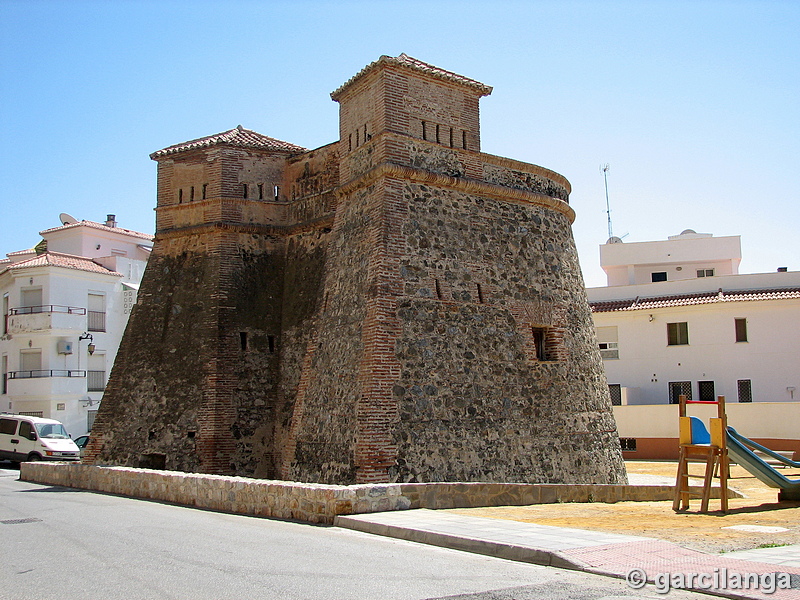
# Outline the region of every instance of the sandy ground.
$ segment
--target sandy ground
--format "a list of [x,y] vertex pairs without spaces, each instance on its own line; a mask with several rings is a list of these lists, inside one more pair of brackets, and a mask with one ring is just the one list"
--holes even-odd
[[[671,502],[636,502],[538,505],[515,507],[497,507],[451,510],[466,515],[528,522],[556,526],[603,531],[657,538],[674,542],[686,547],[713,553],[795,544],[800,544],[800,502],[777,502],[778,490],[764,485],[738,466],[732,466],[730,485],[746,497],[729,499],[729,511],[726,515],[719,511],[719,500],[711,500],[709,514],[699,514],[700,499],[691,499],[689,512],[674,513]],[[629,474],[644,474],[670,478],[674,481],[677,470],[677,462],[652,462],[626,461]],[[779,532],[751,532],[727,528],[738,525],[749,525],[786,528]],[[800,469],[780,469],[789,479],[800,479]],[[700,475],[702,466],[693,464],[691,473]]]

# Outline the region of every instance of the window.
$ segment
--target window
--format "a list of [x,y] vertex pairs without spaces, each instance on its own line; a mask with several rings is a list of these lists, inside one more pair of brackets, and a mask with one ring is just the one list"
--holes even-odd
[[105,297],[103,294],[89,293],[87,303],[88,307],[87,314],[87,327],[88,331],[102,332],[106,332],[105,313]]
[[20,362],[21,370],[23,373],[22,377],[36,377],[41,376],[42,364],[42,355],[41,350],[26,350],[20,352]]
[[21,421],[19,427],[18,435],[27,439],[31,440],[35,440],[33,427],[31,423],[27,421]]
[[620,438],[620,442],[622,451],[636,451],[637,449],[636,442],[636,438]]
[[715,273],[714,269],[698,269],[697,272],[697,276],[698,278],[705,277],[713,277]]
[[546,360],[546,346],[545,342],[546,338],[546,332],[545,328],[539,327],[532,327],[532,331],[534,346],[536,360],[542,361]]
[[622,399],[621,384],[609,384],[608,387],[612,406],[618,406],[622,405]]
[[692,400],[692,387],[690,381],[682,381],[680,382],[669,382],[669,400],[671,404],[678,404],[680,395],[686,396],[687,400]]
[[8,356],[3,354],[2,359],[2,394],[6,394],[8,390],[7,384],[8,378]]
[[9,310],[9,296],[6,292],[3,297],[3,305],[2,309],[3,313],[3,329],[2,331],[3,335],[8,334],[7,326]]
[[679,322],[677,323],[667,323],[668,345],[689,345],[688,336],[688,322]]
[[654,282],[660,282],[667,281],[667,273],[665,272],[655,272],[651,273],[651,281]]
[[87,383],[87,391],[92,392],[103,392],[105,388],[106,382],[105,354],[96,352],[88,357]]
[[738,396],[738,400],[740,403],[747,402],[752,402],[752,389],[751,380],[738,380],[737,383]]
[[698,381],[698,392],[700,401],[716,401],[715,392],[715,388],[714,381]]
[[13,419],[8,419],[2,418],[0,421],[0,434],[14,435],[16,433],[16,429],[18,421]]
[[744,318],[735,318],[735,342],[748,342],[747,329],[747,320]]
[[30,288],[21,290],[21,306],[27,309],[21,314],[39,313],[43,311],[42,302],[42,290],[41,286],[36,288]]
[[604,359],[619,359],[618,340],[618,330],[616,326],[612,326],[608,327],[596,327],[596,334],[601,356]]

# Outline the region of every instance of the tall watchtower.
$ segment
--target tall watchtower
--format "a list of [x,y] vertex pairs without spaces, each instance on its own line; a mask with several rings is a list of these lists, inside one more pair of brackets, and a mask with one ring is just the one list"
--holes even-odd
[[340,105],[340,140],[311,151],[239,128],[154,152],[160,168],[155,247],[93,431],[89,457],[94,461],[340,484],[407,481],[489,481],[611,483],[624,481],[625,473],[604,374],[571,230],[570,184],[564,177],[540,166],[480,152],[479,101],[491,87],[402,54],[371,63],[331,95]]

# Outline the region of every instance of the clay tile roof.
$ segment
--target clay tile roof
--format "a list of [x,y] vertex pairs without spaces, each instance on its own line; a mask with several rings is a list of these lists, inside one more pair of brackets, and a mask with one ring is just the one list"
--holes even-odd
[[337,101],[343,91],[356,81],[381,65],[390,64],[398,65],[442,79],[463,85],[475,89],[482,97],[491,94],[493,88],[477,81],[421,61],[403,53],[396,57],[392,57],[385,55],[381,56],[377,61],[370,63],[331,94],[333,100]]
[[76,223],[67,224],[42,231],[39,233],[42,235],[52,232],[60,231],[83,226],[91,228],[119,233],[133,237],[149,240],[153,240],[153,235],[119,227],[110,227],[102,223],[84,220]]
[[121,274],[100,265],[87,258],[78,256],[55,252],[45,252],[35,257],[8,265],[5,270],[15,271],[27,268],[46,266],[53,266],[90,272],[110,275],[121,276]]
[[721,289],[717,292],[707,292],[683,295],[677,295],[619,300],[590,302],[592,313],[640,310],[649,310],[660,308],[706,304],[724,302],[758,301],[782,299],[795,299],[800,298],[800,288],[781,288],[779,289],[747,290],[739,290],[725,291]]
[[293,154],[307,152],[306,148],[272,138],[244,128],[240,125],[234,129],[167,147],[150,154],[150,158],[154,160],[177,153],[220,145],[226,145],[249,149],[278,151]]

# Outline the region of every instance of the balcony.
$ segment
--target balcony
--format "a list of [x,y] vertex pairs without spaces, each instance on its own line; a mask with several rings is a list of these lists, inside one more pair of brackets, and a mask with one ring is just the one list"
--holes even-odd
[[34,306],[12,308],[7,318],[7,331],[11,334],[34,333],[73,332],[85,330],[86,318],[86,309],[77,307],[54,305]]
[[37,369],[33,370],[12,371],[8,373],[6,382],[8,394],[12,396],[53,396],[69,394],[84,394],[87,390],[87,372],[83,370],[53,370]]

